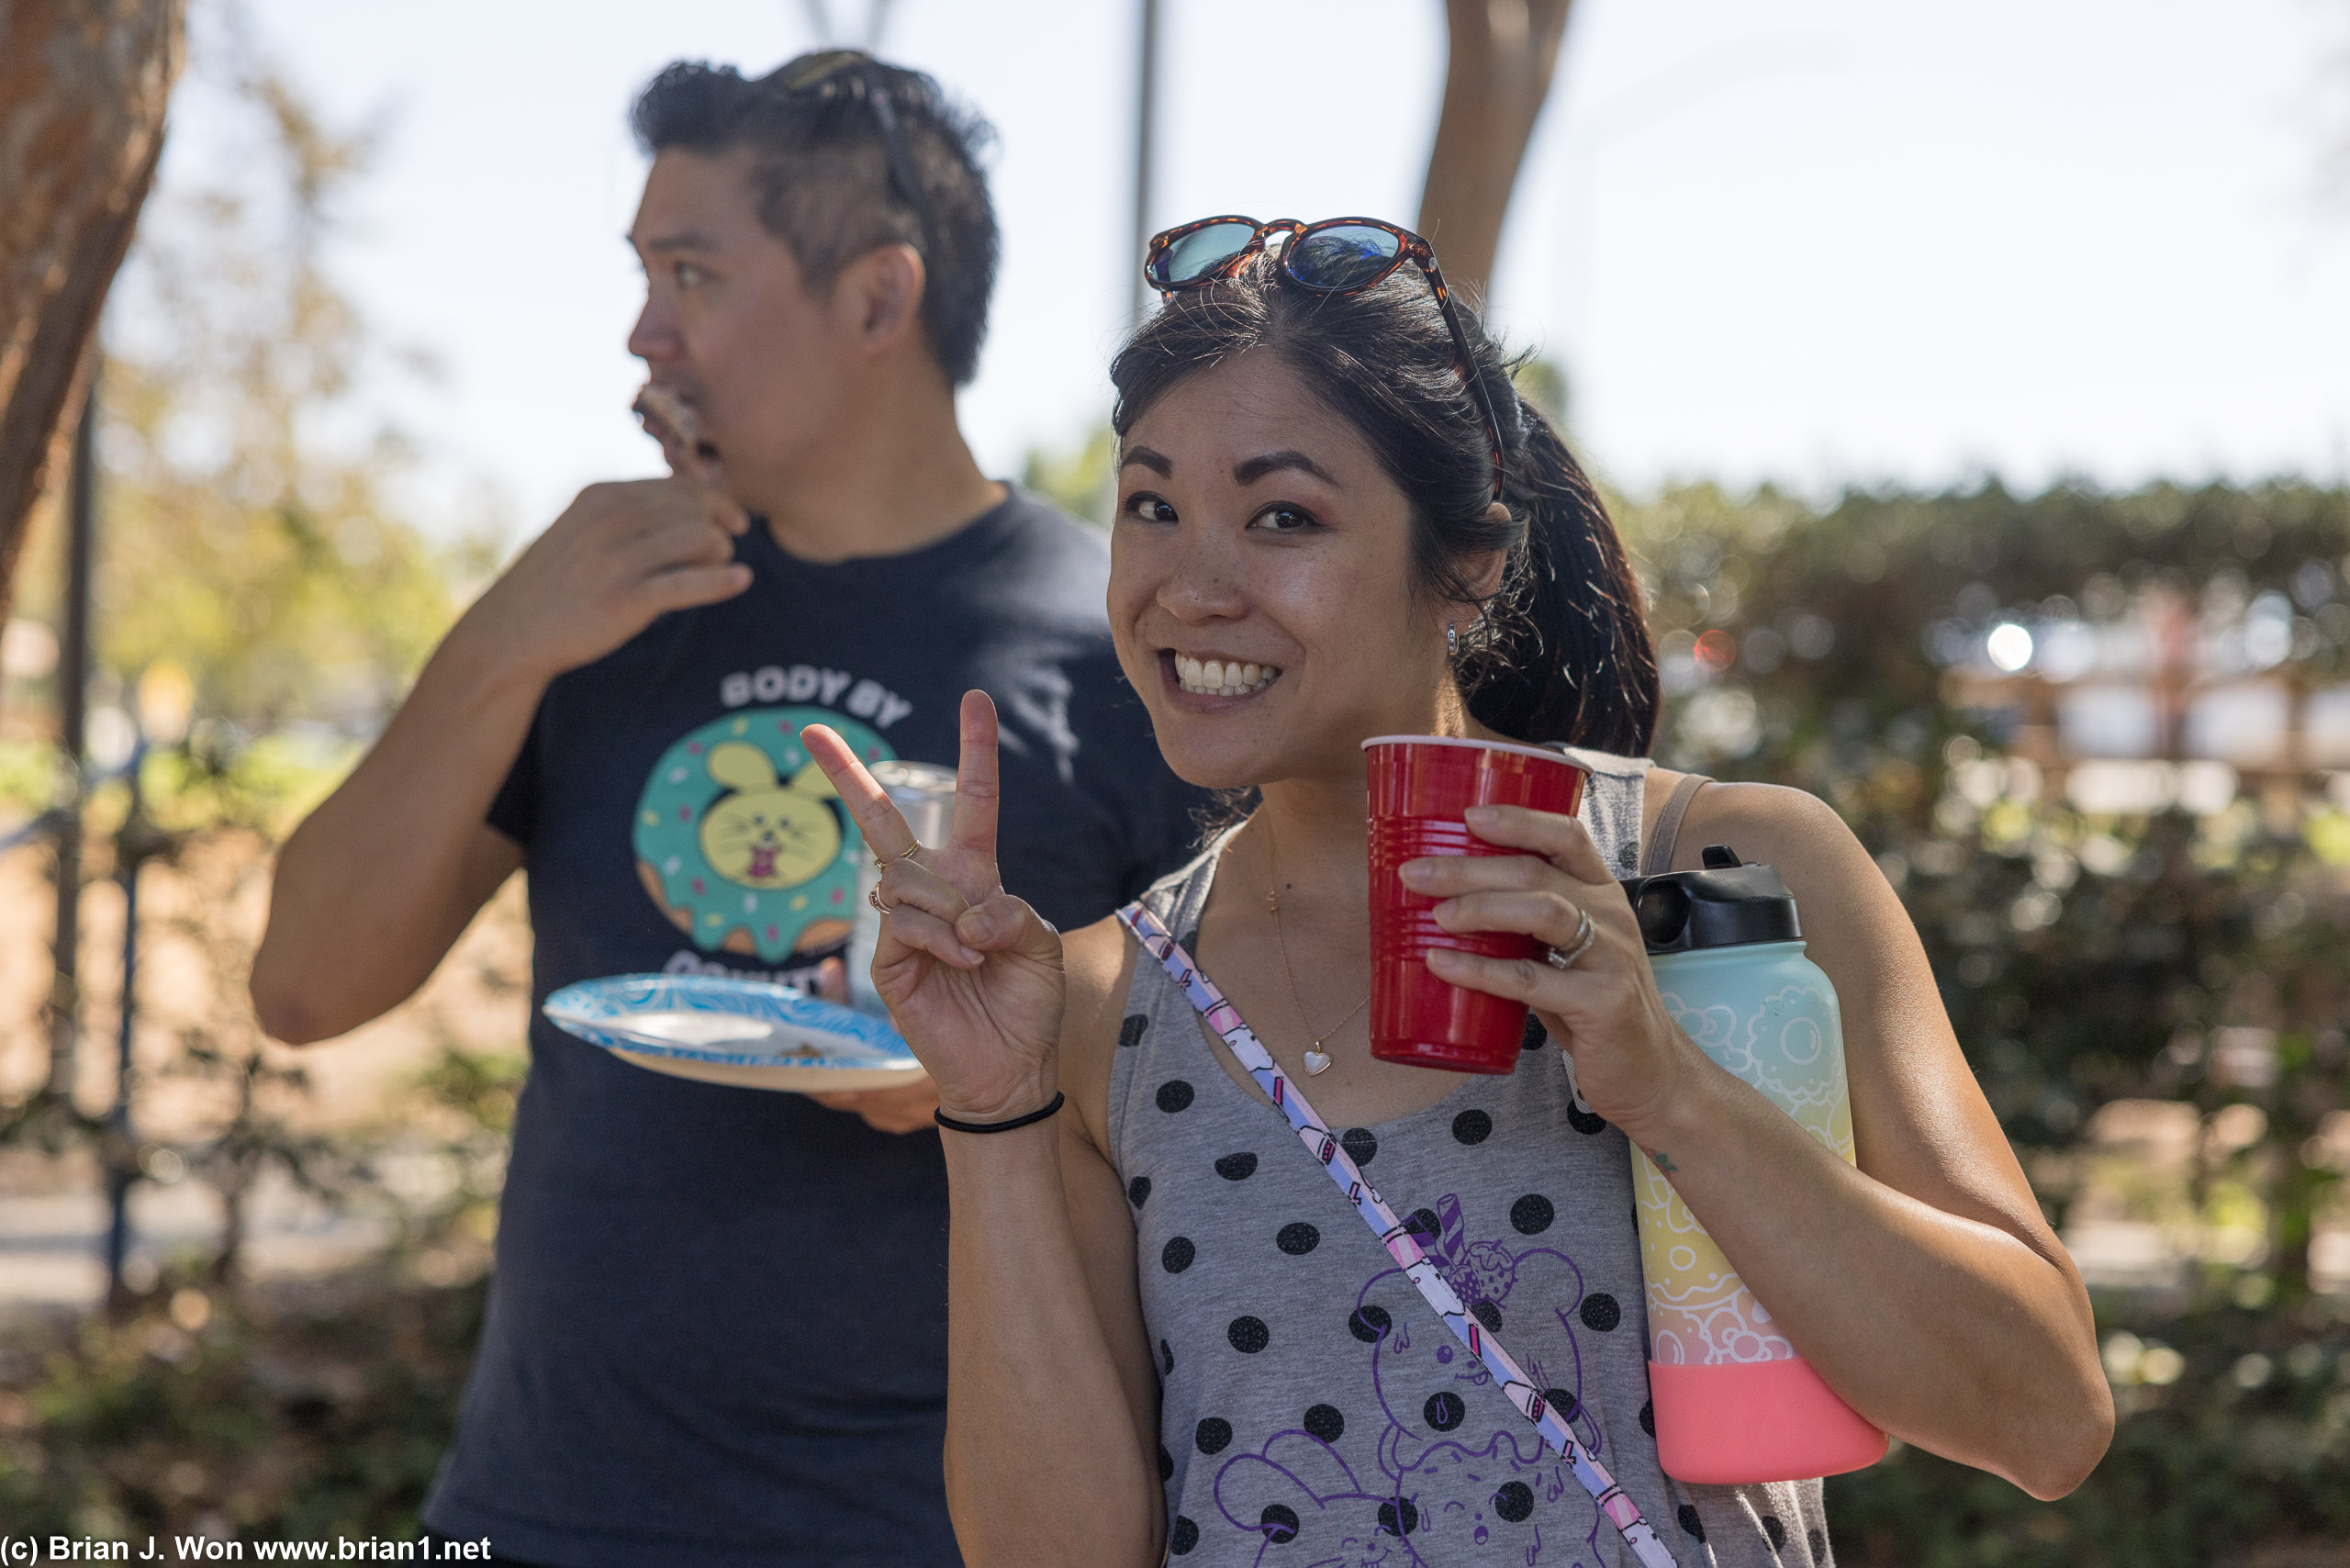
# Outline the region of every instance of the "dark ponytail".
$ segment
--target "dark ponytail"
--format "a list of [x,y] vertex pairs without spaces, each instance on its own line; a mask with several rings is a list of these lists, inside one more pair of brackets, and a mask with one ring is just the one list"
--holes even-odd
[[1492,461],[1477,404],[1461,377],[1451,339],[1426,281],[1409,267],[1361,294],[1320,297],[1284,283],[1260,257],[1235,278],[1174,295],[1126,343],[1111,369],[1118,398],[1113,425],[1122,440],[1147,409],[1188,375],[1258,347],[1281,356],[1328,408],[1355,427],[1412,504],[1415,592],[1451,600],[1473,600],[1463,570],[1496,548],[1509,552],[1504,581],[1464,642],[1455,672],[1472,715],[1496,732],[1529,742],[1561,741],[1621,755],[1646,755],[1655,730],[1660,688],[1639,586],[1598,492],[1545,418],[1516,393],[1514,370],[1464,302],[1454,300],[1475,353],[1477,375],[1504,425],[1505,524],[1491,521]]

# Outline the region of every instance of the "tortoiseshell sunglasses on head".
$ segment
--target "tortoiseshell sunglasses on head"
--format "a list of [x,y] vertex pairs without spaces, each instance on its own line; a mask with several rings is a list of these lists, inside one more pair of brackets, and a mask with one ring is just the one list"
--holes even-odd
[[1162,231],[1150,241],[1143,263],[1147,283],[1163,294],[1195,288],[1231,276],[1275,234],[1286,236],[1279,255],[1279,274],[1294,285],[1317,294],[1338,295],[1365,291],[1385,279],[1407,262],[1416,265],[1430,286],[1454,344],[1461,375],[1479,406],[1491,449],[1495,499],[1502,496],[1504,475],[1502,430],[1475,367],[1475,359],[1429,242],[1416,233],[1380,220],[1356,217],[1337,218],[1308,224],[1289,218],[1263,223],[1241,215],[1213,217]]

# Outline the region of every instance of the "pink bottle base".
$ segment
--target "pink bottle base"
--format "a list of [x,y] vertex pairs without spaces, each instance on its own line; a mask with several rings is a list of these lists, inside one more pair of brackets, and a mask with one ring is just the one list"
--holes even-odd
[[1667,1475],[1684,1482],[1729,1484],[1812,1479],[1866,1468],[1886,1453],[1887,1439],[1837,1397],[1802,1358],[1757,1362],[1703,1365],[1650,1362],[1648,1366],[1661,1467]]

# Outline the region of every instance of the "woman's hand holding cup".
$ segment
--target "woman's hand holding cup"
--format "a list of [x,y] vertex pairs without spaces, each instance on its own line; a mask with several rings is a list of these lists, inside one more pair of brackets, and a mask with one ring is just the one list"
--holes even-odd
[[1542,959],[1499,959],[1439,949],[1427,955],[1430,970],[1451,984],[1528,1002],[1550,1035],[1571,1054],[1581,1098],[1638,1142],[1687,1084],[1704,1058],[1663,1008],[1635,914],[1588,833],[1576,818],[1515,806],[1477,805],[1463,812],[1465,825],[1482,841],[1522,852],[1515,855],[1428,857],[1406,863],[1400,873],[1410,891],[1441,901],[1432,912],[1438,925],[1451,932],[1511,932],[1533,937],[1563,959],[1583,942],[1587,915],[1591,940],[1565,969]]
[[960,711],[960,755],[952,831],[946,846],[920,846],[889,796],[837,734],[821,723],[802,730],[801,739],[861,829],[867,849],[884,868],[877,894],[885,910],[870,973],[899,1030],[937,1085],[942,1111],[950,1117],[979,1122],[1006,1120],[1043,1107],[1058,1091],[1057,1051],[1065,990],[1060,937],[1028,904],[1004,892],[996,860],[999,784],[996,712],[984,691],[967,692]]

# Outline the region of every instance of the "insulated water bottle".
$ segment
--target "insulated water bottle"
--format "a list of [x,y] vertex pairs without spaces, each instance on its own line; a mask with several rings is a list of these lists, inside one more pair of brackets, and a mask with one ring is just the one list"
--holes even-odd
[[[1863,1468],[1884,1456],[1886,1439],[1836,1396],[1795,1350],[1649,1155],[1636,1148],[1634,1179],[1646,1289],[1655,1434],[1662,1471],[1686,1483],[1740,1484],[1807,1479]],[[1763,1093],[1849,1164],[1855,1156],[1837,997],[1826,975],[1804,956],[1795,902],[1773,867],[1743,864],[1728,846],[1706,848],[1703,870],[1650,877],[1625,883],[1640,924],[1659,989],[1670,1014],[1714,1062]]]

